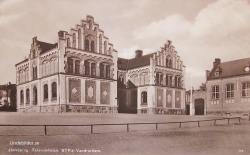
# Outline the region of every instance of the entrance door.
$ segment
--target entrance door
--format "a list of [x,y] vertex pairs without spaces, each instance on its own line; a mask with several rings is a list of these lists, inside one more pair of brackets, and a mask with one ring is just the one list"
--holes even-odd
[[204,99],[200,98],[199,99],[195,99],[195,115],[204,115]]

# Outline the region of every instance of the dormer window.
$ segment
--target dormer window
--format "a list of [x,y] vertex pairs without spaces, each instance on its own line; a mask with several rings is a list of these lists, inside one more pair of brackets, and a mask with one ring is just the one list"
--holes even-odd
[[219,71],[215,72],[215,76],[218,77],[219,76],[219,72],[217,72]]

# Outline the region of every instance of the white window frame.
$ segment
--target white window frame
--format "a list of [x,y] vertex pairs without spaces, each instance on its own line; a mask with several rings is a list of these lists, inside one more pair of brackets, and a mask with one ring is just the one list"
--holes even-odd
[[243,98],[244,97],[250,97],[250,81],[244,81],[246,82],[242,82],[242,92],[241,90],[242,94],[241,92]]
[[212,87],[211,93],[212,91],[211,95],[212,93],[212,100],[219,100],[219,95],[220,97],[219,92],[219,85],[215,85],[213,86]]

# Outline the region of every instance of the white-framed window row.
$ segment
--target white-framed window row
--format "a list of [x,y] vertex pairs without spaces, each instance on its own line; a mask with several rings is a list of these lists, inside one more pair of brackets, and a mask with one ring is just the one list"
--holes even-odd
[[213,87],[212,85],[211,96],[212,94],[211,99],[211,104],[219,104],[219,85],[214,85]]
[[225,92],[226,103],[234,103],[234,97],[235,93],[234,95],[235,88],[234,83],[228,83],[230,84],[226,84],[226,91],[225,89],[226,94]]
[[241,101],[242,103],[249,102],[250,102],[250,81],[244,81],[246,82],[242,82],[241,93]]

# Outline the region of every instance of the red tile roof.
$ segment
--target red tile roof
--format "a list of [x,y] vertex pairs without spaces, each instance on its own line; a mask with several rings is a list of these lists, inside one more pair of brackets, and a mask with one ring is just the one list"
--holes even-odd
[[[250,66],[250,58],[244,58],[246,59],[242,59],[231,61],[220,63],[217,67],[213,68],[208,78],[207,78],[208,80],[224,78],[229,77],[244,75],[250,75],[250,71],[245,71],[245,68],[248,66]],[[215,76],[215,71],[219,69],[220,66],[220,72],[219,76]]]

